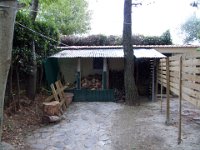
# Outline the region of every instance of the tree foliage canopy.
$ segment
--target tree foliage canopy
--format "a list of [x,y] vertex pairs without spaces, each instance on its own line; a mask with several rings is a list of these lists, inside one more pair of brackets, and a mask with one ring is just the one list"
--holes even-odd
[[181,29],[185,36],[184,41],[184,43],[188,43],[196,41],[200,39],[200,19],[199,19],[194,15],[189,18],[188,19],[181,27]]
[[[90,28],[90,14],[87,8],[88,8],[88,3],[84,0],[40,0],[39,9],[38,14],[36,20],[45,21],[51,24],[54,24],[59,30],[61,34],[69,35],[70,34],[78,34],[87,32]],[[30,6],[31,0],[20,0],[20,2],[22,2],[26,4],[27,5],[26,13],[30,13],[27,10]]]

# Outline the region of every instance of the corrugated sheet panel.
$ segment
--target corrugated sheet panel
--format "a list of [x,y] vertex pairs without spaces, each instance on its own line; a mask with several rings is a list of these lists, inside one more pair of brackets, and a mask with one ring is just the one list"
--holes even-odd
[[[123,49],[91,49],[93,50],[87,49],[83,50],[79,50],[75,49],[77,50],[65,50],[58,53],[50,57],[61,58],[95,58],[99,57],[106,58],[123,58],[124,56],[124,54]],[[137,49],[133,51],[136,58],[164,58],[165,56],[159,52],[154,49]]]
[[162,58],[167,57],[163,55],[163,54],[159,52],[154,49],[136,49],[138,50],[134,50],[134,54],[136,58]]
[[[146,48],[144,49],[149,48],[199,48],[200,46],[200,45],[133,45],[133,49],[140,48]],[[63,50],[76,49],[121,49],[124,47],[121,45],[117,45],[119,46],[65,46],[57,47]]]

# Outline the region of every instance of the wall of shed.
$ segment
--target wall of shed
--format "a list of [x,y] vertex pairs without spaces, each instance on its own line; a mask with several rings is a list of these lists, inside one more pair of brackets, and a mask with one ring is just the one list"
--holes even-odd
[[[78,58],[60,58],[59,60],[58,58],[59,68],[60,66],[60,71],[62,74],[65,80],[65,82],[69,83],[73,83],[76,79],[77,63]],[[87,76],[91,74],[102,74],[102,70],[94,69],[93,68],[93,58],[81,58],[81,77]],[[123,70],[124,66],[124,62],[123,58],[112,58],[108,59],[108,69],[111,70],[116,70],[118,71]]]
[[122,58],[110,58],[108,62],[109,63],[108,66],[110,70],[113,70],[120,71],[124,69],[124,59]]

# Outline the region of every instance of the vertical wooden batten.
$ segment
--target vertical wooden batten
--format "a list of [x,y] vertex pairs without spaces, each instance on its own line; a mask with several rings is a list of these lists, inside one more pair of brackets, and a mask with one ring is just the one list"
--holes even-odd
[[76,76],[77,80],[76,78],[77,82],[77,89],[81,89],[81,58],[78,58],[77,63],[77,78]]
[[107,58],[104,58],[103,61],[103,68],[102,81],[102,89],[107,89],[107,73],[108,69],[107,62]]

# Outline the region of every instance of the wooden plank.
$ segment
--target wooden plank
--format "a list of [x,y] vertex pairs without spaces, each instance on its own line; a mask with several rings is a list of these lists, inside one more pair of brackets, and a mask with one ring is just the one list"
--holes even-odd
[[182,87],[182,89],[183,93],[184,93],[198,99],[200,99],[200,96],[199,91],[195,91],[191,89],[184,87]]
[[[159,73],[162,74],[166,74],[166,70],[162,68],[158,68]],[[161,72],[161,70],[162,70],[162,71]]]
[[187,60],[183,60],[183,62],[182,62],[184,66],[196,65],[200,64],[200,59],[191,59]]
[[178,60],[180,57],[180,55],[176,55],[178,56],[173,56],[169,57],[169,61],[171,62],[172,61],[178,61]]
[[173,87],[178,90],[179,90],[179,84],[177,83],[170,82],[170,88]]
[[[67,98],[64,92],[64,88],[61,92],[62,95],[64,99],[65,104],[64,102],[64,104],[66,108],[68,104],[67,103]],[[60,80],[58,80],[58,84],[60,87],[64,87],[63,86]]]
[[159,70],[161,70],[166,71],[166,67],[164,66],[160,67],[159,66]]
[[188,74],[183,73],[182,76],[183,80],[187,80],[191,81],[200,82],[200,76]]
[[194,66],[190,66],[186,67],[184,65],[183,70],[183,72],[190,73],[200,73],[200,68],[198,68]]
[[48,97],[45,99],[45,102],[50,102],[53,98],[54,100],[54,95],[52,95]]
[[179,78],[171,77],[170,78],[170,82],[175,83],[179,84],[177,83],[179,83]]
[[178,95],[179,95],[179,90],[174,88],[175,87],[170,87],[170,91],[175,94]]
[[166,59],[160,59],[160,62],[165,63],[166,63]]
[[55,82],[57,90],[59,96],[59,100],[61,108],[65,111],[67,109],[65,104],[65,100],[66,100],[62,92],[64,91],[60,89],[63,87],[61,85],[60,87],[59,81],[57,81]]
[[200,84],[193,82],[183,80],[182,83],[183,86],[187,88],[199,90],[200,92]]
[[50,86],[52,90],[53,95],[56,101],[59,101],[58,95],[54,86],[54,84],[51,84]]
[[170,66],[178,66],[179,65],[179,61],[173,61],[169,62]]
[[162,75],[158,74],[158,78],[166,79],[166,75]]
[[179,71],[180,67],[178,66],[174,67],[170,67],[170,71]]
[[182,98],[187,101],[191,103],[196,106],[198,106],[198,100],[192,97],[191,97],[188,95],[184,93],[182,93]]
[[179,72],[177,71],[170,71],[170,77],[178,78],[178,76]]

